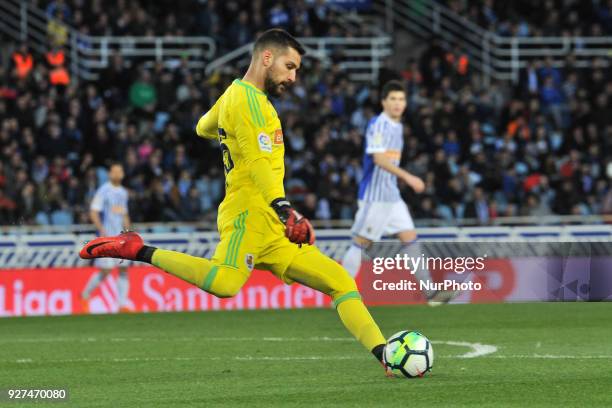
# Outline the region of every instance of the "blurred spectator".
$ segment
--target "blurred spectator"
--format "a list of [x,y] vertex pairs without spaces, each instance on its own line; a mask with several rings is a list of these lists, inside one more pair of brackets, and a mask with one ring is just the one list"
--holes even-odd
[[49,70],[49,84],[57,86],[67,86],[70,82],[70,75],[67,69],[67,61],[65,51],[56,44],[51,50],[46,53],[46,59]]
[[27,79],[31,72],[34,66],[34,59],[32,53],[29,51],[27,43],[22,43],[19,49],[15,50],[12,55],[13,70],[13,74],[17,79],[22,80]]
[[64,22],[64,14],[59,8],[50,20],[47,25],[47,35],[50,42],[52,46],[61,47],[67,44],[69,32],[68,28]]
[[48,2],[47,6],[45,10],[47,17],[51,18],[58,15],[58,14],[62,16],[62,18],[68,20],[71,16],[71,8],[67,5],[65,0],[53,0]]
[[151,76],[149,72],[145,70],[143,70],[138,80],[131,85],[129,92],[129,96],[132,106],[142,109],[154,103],[157,99],[155,87],[151,83]]
[[484,225],[489,223],[490,216],[488,203],[484,195],[484,193],[481,187],[476,187],[474,191],[474,195],[472,201],[468,202],[465,209],[464,216],[466,218],[473,218],[477,219],[479,224]]
[[0,187],[0,223],[5,224],[9,224],[15,219],[17,206],[15,201],[10,197],[5,194],[5,189]]

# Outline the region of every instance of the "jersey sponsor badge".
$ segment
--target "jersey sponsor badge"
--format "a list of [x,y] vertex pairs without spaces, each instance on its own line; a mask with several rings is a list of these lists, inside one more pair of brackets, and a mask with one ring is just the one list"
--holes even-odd
[[376,132],[373,137],[373,138],[372,142],[373,146],[378,147],[383,145],[383,136],[380,132]]
[[115,214],[122,215],[126,214],[126,210],[124,206],[118,205],[113,205],[111,208],[111,212]]
[[272,153],[272,145],[270,137],[266,134],[265,133],[261,133],[258,137],[259,146],[261,151],[268,152]]
[[277,129],[274,134],[274,144],[277,145],[283,144],[283,134],[282,129]]
[[252,271],[254,268],[254,256],[251,254],[246,254],[245,259],[245,263],[249,271]]

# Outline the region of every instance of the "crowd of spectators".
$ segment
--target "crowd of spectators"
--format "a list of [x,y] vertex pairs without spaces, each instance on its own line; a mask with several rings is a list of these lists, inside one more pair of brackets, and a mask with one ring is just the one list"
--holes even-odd
[[612,35],[612,0],[545,0],[541,1],[519,0],[510,1],[480,0],[440,0],[441,3],[447,6],[453,11],[471,21],[476,22],[483,27],[502,36],[532,37],[551,36],[574,36],[578,37]]
[[[403,166],[426,181],[426,192],[418,196],[405,186],[401,188],[415,218],[436,218],[451,222],[470,217],[485,225],[498,216],[565,214],[612,214],[612,120],[612,76],[604,61],[594,61],[592,69],[573,68],[571,55],[563,69],[554,68],[550,60],[536,60],[523,72],[517,84],[494,83],[486,87],[461,53],[444,49],[434,40],[419,58],[398,69],[390,66],[381,71],[380,82],[399,77],[405,84],[409,102],[403,124],[406,138]],[[36,61],[24,77],[19,76],[11,62],[3,60],[0,70],[0,224],[52,224],[88,223],[88,205],[96,188],[107,179],[106,167],[115,160],[124,164],[132,216],[134,222],[214,220],[224,189],[221,155],[217,143],[198,138],[193,131],[197,120],[240,72],[230,67],[206,78],[200,70],[166,69],[161,63],[148,70],[142,65],[126,66],[118,53],[97,81],[52,85],[48,79],[49,66]],[[380,111],[378,87],[350,81],[339,65],[324,66],[316,60],[307,60],[292,91],[273,102],[282,120],[286,152],[286,192],[306,216],[317,219],[351,219],[355,214],[357,187],[362,174],[363,135],[368,121]],[[71,10],[67,18],[74,19],[79,2],[54,1],[56,14],[63,4]]]
[[251,41],[255,34],[270,26],[288,29],[297,36],[349,36],[360,35],[360,31],[367,27],[354,27],[338,24],[338,16],[342,11],[330,5],[324,0],[213,0],[158,0],[154,1],[140,0],[38,0],[38,5],[45,10],[54,26],[49,28],[60,41],[64,45],[67,37],[62,30],[56,36],[57,27],[64,23],[76,28],[82,35],[101,36],[173,36],[198,35],[211,37],[215,39],[219,52],[224,53],[230,51]]
[[446,219],[475,218],[483,225],[500,216],[541,216],[557,214],[587,215],[612,213],[612,121],[609,116],[612,106],[612,82],[611,67],[602,59],[595,59],[590,69],[578,69],[573,64],[573,55],[566,57],[564,69],[556,68],[551,58],[533,60],[522,72],[516,85],[493,82],[487,87],[475,72],[460,65],[462,55],[446,51],[434,40],[418,61],[413,61],[402,74],[409,90],[410,102],[406,120],[408,146],[407,168],[426,178],[428,194],[418,197],[409,195],[417,217],[441,217]]

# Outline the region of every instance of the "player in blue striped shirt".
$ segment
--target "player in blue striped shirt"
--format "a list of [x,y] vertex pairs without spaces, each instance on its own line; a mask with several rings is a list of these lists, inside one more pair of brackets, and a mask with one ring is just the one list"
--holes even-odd
[[[128,212],[128,192],[121,184],[124,177],[124,171],[121,164],[112,164],[109,169],[109,181],[100,186],[93,197],[90,207],[90,216],[100,236],[112,236],[120,234],[122,230],[128,230],[130,226],[130,220]],[[94,261],[94,265],[101,270],[91,277],[82,294],[84,307],[87,311],[88,300],[91,294],[112,270],[115,267],[119,266],[119,278],[117,283],[118,293],[118,303],[120,311],[129,311],[128,299],[129,283],[127,272],[127,261],[119,264],[121,260],[110,258],[99,258]]]
[[[373,241],[379,241],[383,235],[396,235],[403,243],[410,244],[416,240],[415,226],[407,206],[401,197],[397,180],[403,181],[417,193],[423,192],[425,188],[423,180],[399,167],[404,144],[403,127],[401,119],[407,104],[405,91],[400,81],[390,81],[382,88],[381,101],[384,110],[369,122],[366,132],[365,151],[363,162],[363,177],[360,183],[358,197],[358,209],[352,229],[353,243],[343,258],[343,265],[353,277],[358,273],[361,265],[361,250],[370,247]],[[421,280],[430,280],[429,271],[417,271],[417,278]],[[433,294],[425,294],[428,298]]]

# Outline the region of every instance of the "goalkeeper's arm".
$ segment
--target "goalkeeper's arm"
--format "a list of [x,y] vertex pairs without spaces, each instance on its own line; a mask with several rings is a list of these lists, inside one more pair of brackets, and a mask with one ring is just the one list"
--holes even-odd
[[272,150],[270,140],[262,126],[254,122],[252,116],[247,114],[248,110],[236,105],[236,112],[234,129],[239,148],[245,161],[251,179],[265,200],[276,212],[280,220],[285,226],[285,234],[290,241],[299,244],[308,243],[313,245],[315,238],[314,231],[309,221],[296,211],[285,197],[283,182],[274,179],[270,156]]
[[218,100],[209,111],[203,116],[199,120],[196,126],[196,134],[201,137],[209,139],[214,139],[218,137],[218,106],[219,102]]
[[307,243],[311,245],[314,244],[315,238],[314,230],[309,221],[294,209],[289,201],[284,196],[284,189],[281,184],[279,187],[274,181],[272,175],[272,171],[269,159],[261,157],[250,163],[250,175],[255,184],[262,193],[266,202],[270,204],[277,214],[280,220],[285,226],[285,234],[290,241],[299,244]]

